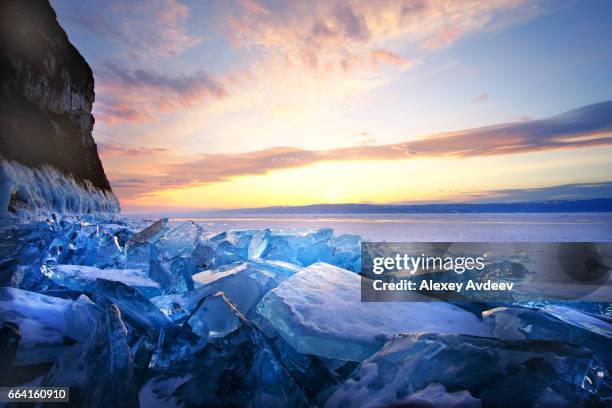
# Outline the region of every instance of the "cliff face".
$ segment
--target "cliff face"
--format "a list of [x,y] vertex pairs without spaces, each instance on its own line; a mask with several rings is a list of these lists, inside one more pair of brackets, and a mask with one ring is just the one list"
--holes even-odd
[[55,13],[47,0],[0,0],[0,157],[36,168],[46,165],[52,166],[66,175],[71,176],[79,183],[110,193],[111,188],[103,169],[92,135],[94,120],[91,111],[95,96],[93,75],[90,67],[74,46],[70,43],[66,34],[57,21]]

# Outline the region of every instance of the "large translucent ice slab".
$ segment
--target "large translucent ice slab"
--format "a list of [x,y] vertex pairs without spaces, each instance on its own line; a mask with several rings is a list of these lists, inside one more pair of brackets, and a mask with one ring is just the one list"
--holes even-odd
[[223,292],[236,306],[241,313],[247,316],[253,312],[256,305],[266,292],[273,288],[300,269],[300,266],[278,261],[257,261],[253,260],[230,265],[214,270],[208,270],[192,276],[196,289],[182,294],[175,294],[155,297],[150,300],[169,316],[181,313],[181,309],[190,314],[202,299],[217,292]]
[[119,243],[118,237],[110,234],[104,234],[100,240],[98,249],[94,261],[93,265],[102,268],[121,268],[125,267],[125,252],[123,248]]
[[362,303],[360,299],[360,276],[354,273],[325,263],[316,263],[306,268],[283,282],[276,288],[267,293],[257,307],[257,311],[268,319],[285,339],[290,344],[299,352],[346,360],[360,361],[370,356],[382,347],[393,334],[426,332],[468,334],[479,336],[489,336],[490,330],[472,314],[456,306],[440,302]]
[[[606,392],[601,385],[607,374],[588,349],[564,343],[531,340],[509,341],[462,335],[445,335],[425,333],[412,335],[398,335],[388,342],[382,350],[363,362],[360,367],[326,402],[325,408],[341,407],[345,408],[356,407],[406,406],[417,396],[425,396],[424,390],[431,384],[439,384],[450,392],[465,391],[467,395],[479,400],[482,407],[561,407],[588,406],[587,400],[595,406],[605,406],[600,391]],[[420,406],[446,406],[441,399],[430,401],[433,405],[415,405]]]
[[19,289],[6,287],[0,289],[0,322],[10,321],[18,324],[22,335],[15,361],[15,365],[40,363],[53,361],[58,355],[71,345],[86,339],[96,327],[100,312],[96,307],[90,304],[59,298],[44,295]]
[[222,292],[219,292],[206,298],[199,306],[189,318],[186,323],[190,326],[192,331],[204,339],[222,337],[238,329],[240,322],[235,308],[226,298]]
[[251,261],[241,263],[235,266],[218,270],[213,270],[201,272],[193,276],[194,282],[202,286],[208,291],[221,291],[225,293],[238,308],[241,313],[248,316],[254,307],[267,291],[275,287],[281,282],[290,276],[295,273],[295,267],[289,263],[289,266],[279,263],[271,263]]
[[162,236],[156,243],[156,248],[160,259],[169,259],[178,256],[191,255],[197,244],[204,230],[198,225],[192,221],[188,221],[179,225]]
[[144,243],[132,245],[128,245],[126,251],[126,268],[140,269],[146,272],[150,270],[151,266],[157,258],[157,253],[154,245],[148,242],[144,242]]
[[194,267],[190,256],[178,256],[173,258],[157,261],[152,264],[150,269],[149,276],[160,284],[165,293],[181,293],[189,290],[193,290],[194,286],[192,276]]
[[137,269],[102,269],[94,267],[77,265],[51,265],[47,266],[43,265],[41,269],[42,273],[57,284],[78,291],[84,291],[90,288],[97,278],[113,281],[121,282],[131,287],[134,287],[147,296],[156,296],[161,294],[160,285],[148,277],[145,271]]
[[156,329],[162,328],[170,325],[170,322],[162,312],[153,304],[139,291],[120,282],[113,281],[102,279],[97,279],[94,284],[93,298],[96,304],[105,306],[111,304],[117,305],[121,311],[124,320],[131,325],[141,330],[145,331],[151,328]]

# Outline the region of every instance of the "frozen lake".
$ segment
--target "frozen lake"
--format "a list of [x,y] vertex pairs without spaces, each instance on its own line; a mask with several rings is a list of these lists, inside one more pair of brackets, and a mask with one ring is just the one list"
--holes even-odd
[[[226,216],[219,215],[190,218],[201,224],[209,231],[218,231],[230,229],[256,229],[265,228],[289,230],[299,230],[326,227],[333,228],[336,233],[347,233],[358,234],[372,241],[399,241],[414,242],[445,241],[534,242],[581,241],[602,242],[612,241],[612,213],[560,213],[538,214],[524,213],[492,214],[481,213],[477,214],[386,214],[264,215],[234,214]],[[183,221],[188,218],[171,218],[172,223]]]

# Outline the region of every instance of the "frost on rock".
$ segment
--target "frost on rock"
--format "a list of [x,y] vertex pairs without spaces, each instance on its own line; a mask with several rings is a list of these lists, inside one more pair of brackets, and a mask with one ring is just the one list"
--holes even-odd
[[42,166],[38,168],[32,168],[13,161],[0,160],[0,216],[12,212],[23,212],[52,211],[62,213],[87,214],[98,213],[117,213],[119,209],[119,203],[116,197],[109,191],[104,191],[94,187],[89,181],[79,182],[50,166]]
[[[605,373],[590,351],[581,347],[559,342],[533,341],[507,341],[472,336],[425,333],[412,335],[398,335],[388,342],[382,350],[363,362],[358,370],[327,400],[325,407],[360,407],[403,406],[415,398],[415,393],[425,396],[425,389],[431,384],[439,384],[449,392],[466,391],[457,398],[473,403],[469,396],[480,401],[483,407],[512,407],[585,406],[598,401],[603,402],[597,395],[597,390]],[[437,400],[428,401],[436,406]]]
[[273,290],[269,291],[257,307],[257,311],[264,316],[296,351],[344,360],[361,361],[379,350],[390,337],[399,333],[432,332],[466,334],[481,336],[488,336],[490,332],[487,327],[472,314],[456,306],[442,302],[364,303],[360,301],[360,276],[354,273],[323,263],[317,263],[306,268],[286,280]]
[[151,297],[156,296],[161,294],[160,285],[156,282],[148,277],[146,273],[139,269],[102,269],[90,266],[72,265],[43,265],[41,269],[43,274],[57,284],[73,290],[83,292],[92,290],[92,285],[98,278],[113,281],[121,282],[128,286],[135,288],[147,296]]
[[85,340],[95,328],[96,323],[99,318],[99,310],[94,306],[64,299],[13,288],[0,288],[0,319],[2,323],[7,322],[16,323],[19,327],[22,335],[14,365],[18,365],[51,362],[61,353],[69,347],[77,342]]

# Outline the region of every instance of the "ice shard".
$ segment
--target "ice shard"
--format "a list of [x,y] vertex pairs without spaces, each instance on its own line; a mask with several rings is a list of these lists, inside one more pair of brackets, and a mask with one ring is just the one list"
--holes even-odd
[[94,306],[60,298],[48,296],[15,288],[0,288],[0,318],[2,322],[9,321],[18,325],[22,335],[15,361],[15,365],[43,363],[52,361],[68,347],[80,341],[87,339],[99,319],[99,310]]
[[360,244],[362,239],[359,235],[343,234],[333,238],[333,253],[331,263],[336,266],[353,271],[359,272],[361,268],[361,251]]
[[169,230],[168,225],[168,220],[166,217],[155,222],[149,226],[135,234],[126,242],[126,247],[130,247],[140,245],[146,243],[154,244],[155,242]]
[[194,285],[192,275],[194,271],[194,267],[190,256],[178,256],[170,259],[160,260],[153,263],[150,270],[149,276],[154,280],[160,284],[164,292],[168,294],[173,293],[180,293],[194,289]]
[[363,362],[360,367],[326,402],[325,407],[343,407],[402,406],[413,397],[414,393],[424,390],[429,384],[440,384],[448,391],[466,391],[474,398],[479,399],[483,407],[581,406],[602,404],[603,400],[597,389],[607,374],[590,351],[584,348],[564,343],[532,340],[522,341],[508,341],[464,335],[425,334],[398,335],[388,342],[382,350]]
[[94,266],[102,268],[121,268],[125,267],[125,253],[123,247],[121,247],[117,236],[108,234],[105,234],[100,240],[97,253],[94,260]]
[[501,307],[483,312],[484,322],[490,326],[494,336],[504,340],[515,340],[526,339],[559,341],[587,347],[594,352],[608,368],[612,367],[612,319],[579,311],[574,309],[560,306],[548,306],[542,309],[534,309]]
[[202,268],[208,268],[212,266],[214,262],[216,253],[213,247],[207,243],[198,243],[192,254],[192,259],[195,267]]
[[287,279],[276,288],[268,292],[258,306],[257,311],[264,316],[295,349],[300,352],[344,360],[361,361],[379,350],[392,335],[400,333],[433,332],[489,336],[490,330],[472,314],[456,306],[442,302],[364,303],[360,302],[360,277],[355,273],[324,263],[316,263]]
[[162,236],[156,243],[156,248],[160,259],[170,259],[178,256],[191,255],[200,239],[204,229],[192,221],[188,221],[179,225]]
[[262,254],[265,250],[267,246],[270,235],[270,229],[264,229],[259,231],[255,234],[251,238],[248,249],[248,259],[255,259],[260,258]]
[[239,313],[222,292],[217,292],[203,300],[193,313],[191,314],[186,322],[190,326],[192,331],[204,339],[223,337],[238,329],[240,322],[238,315]]
[[126,322],[140,330],[145,331],[151,328],[156,329],[162,328],[171,324],[164,314],[139,291],[120,282],[112,281],[98,278],[94,284],[93,299],[96,304],[105,306],[111,304],[115,304],[121,311],[123,317]]
[[93,330],[87,341],[75,346],[60,356],[42,381],[42,386],[70,386],[70,400],[73,404],[81,406],[128,407],[138,407],[138,397],[134,377],[134,367],[129,346],[127,342],[127,330],[121,318],[121,314],[118,308],[111,304],[105,311],[103,317],[97,326],[97,330]]
[[287,233],[280,231],[274,231],[268,240],[268,244],[260,257],[265,259],[286,261],[304,266],[320,261],[327,262],[331,261],[333,250],[332,245],[333,229],[326,228],[304,233]]
[[139,269],[148,273],[150,271],[151,265],[157,260],[157,255],[154,244],[147,242],[135,245],[127,246],[126,253],[126,268]]
[[77,265],[42,265],[41,272],[50,279],[57,284],[76,291],[90,291],[92,285],[97,278],[120,282],[137,289],[144,294],[151,297],[161,295],[161,290],[160,285],[156,282],[148,277],[146,273],[139,269],[102,269],[94,267]]
[[[173,339],[168,339],[170,345],[159,349],[178,353],[171,359],[161,358],[171,364],[157,367],[158,375],[152,376],[140,391],[140,403],[147,406],[162,406],[166,405],[207,407],[230,406],[266,407],[307,406],[302,391],[276,356],[270,343],[260,331],[240,314],[233,305],[228,304],[226,309],[231,311],[240,324],[227,326],[233,328],[222,336],[210,338],[203,348],[190,349],[188,345],[188,336],[184,336],[185,345],[172,348]],[[229,302],[222,296],[215,298],[220,302],[217,306],[221,307],[223,302]]]
[[224,292],[238,308],[241,313],[249,316],[259,301],[266,293],[295,272],[294,267],[281,264],[269,264],[265,262],[255,262],[251,261],[232,265],[216,270],[209,270],[201,272],[193,276],[194,282],[202,287],[198,291],[211,294],[219,291]]

